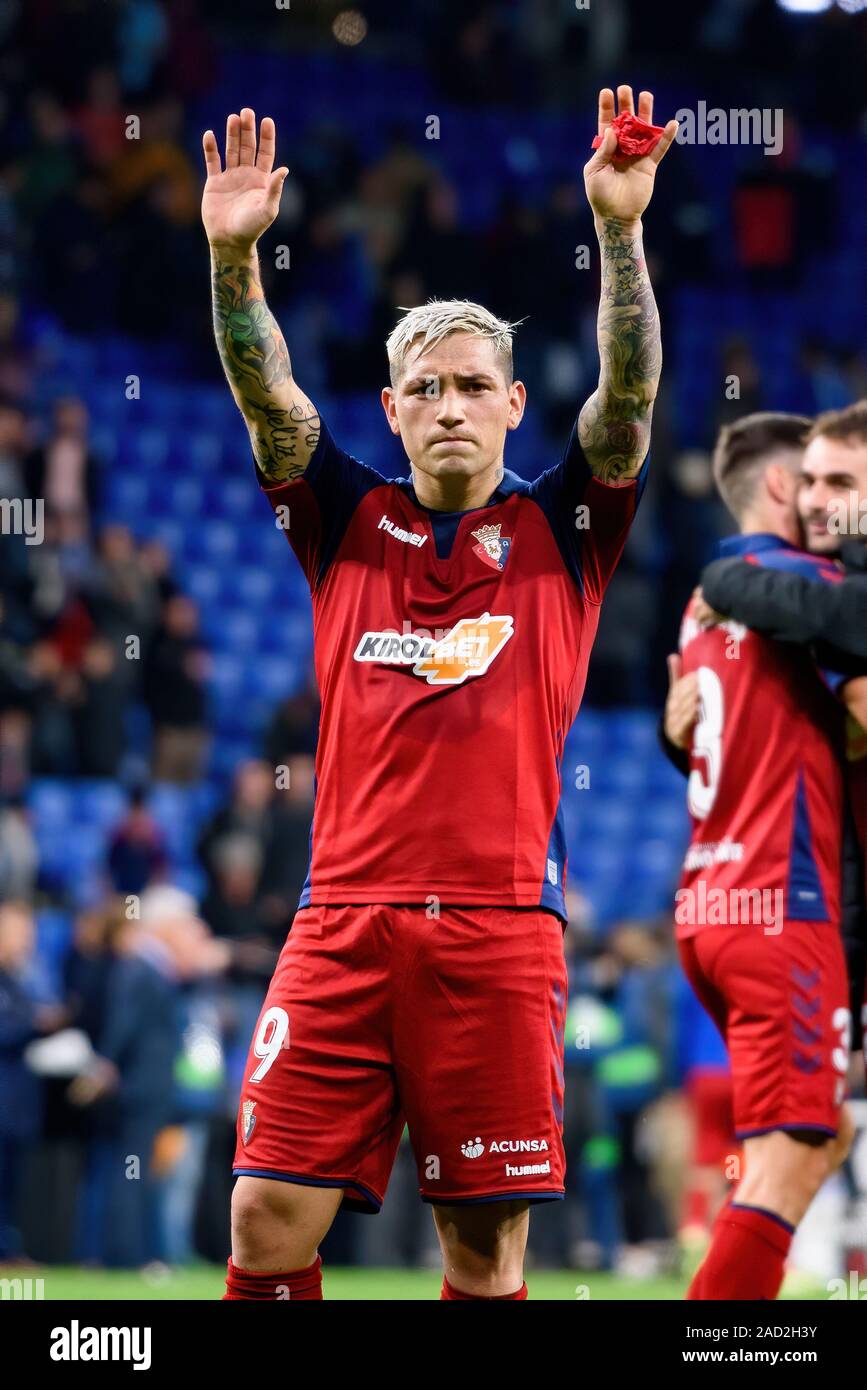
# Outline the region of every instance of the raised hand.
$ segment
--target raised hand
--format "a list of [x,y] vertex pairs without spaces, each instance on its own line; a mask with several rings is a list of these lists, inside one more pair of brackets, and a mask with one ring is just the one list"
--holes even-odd
[[225,169],[222,167],[218,145],[213,131],[207,130],[202,139],[207,176],[202,201],[202,217],[208,239],[212,246],[248,253],[277,216],[283,183],[288,173],[286,166],[273,170],[276,144],[275,123],[269,116],[261,121],[257,148],[255,112],[245,107],[240,113],[228,116],[226,132]]
[[[611,125],[615,117],[615,98],[612,90],[606,88],[599,93],[598,132],[603,142],[583,169],[587,196],[596,217],[630,223],[639,219],[651,198],[657,168],[674,140],[679,124],[674,119],[668,122],[656,146],[648,155],[632,157],[617,163],[613,162],[617,147],[617,136]],[[624,85],[616,89],[620,115],[626,112],[635,115],[632,88]],[[652,125],[653,94],[644,91],[639,94],[638,118]]]

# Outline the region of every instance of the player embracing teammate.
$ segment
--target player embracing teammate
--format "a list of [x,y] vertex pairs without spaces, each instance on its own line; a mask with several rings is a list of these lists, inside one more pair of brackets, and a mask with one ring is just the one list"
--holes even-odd
[[[844,755],[846,718],[850,750],[860,745],[867,722],[867,665],[829,648],[816,650],[760,635],[754,612],[729,601],[717,613],[697,594],[687,607],[681,632],[682,673],[669,699],[665,732],[689,753],[688,795],[693,831],[677,896],[676,929],[683,968],[725,1038],[731,1062],[736,1135],[743,1144],[743,1176],[714,1226],[710,1248],[686,1295],[693,1299],[768,1299],[778,1294],[792,1234],[824,1179],[846,1157],[852,1124],[843,1106],[852,1034],[849,985],[841,929],[844,907],[841,875],[847,794]],[[730,594],[740,575],[752,593],[784,590],[794,582],[839,602],[844,579],[834,559],[841,539],[829,526],[831,494],[860,480],[858,414],[843,421],[768,414],[748,417],[722,432],[713,458],[716,483],[742,533],[724,542],[710,579],[722,572]],[[867,433],[863,434],[863,485],[867,497]]]

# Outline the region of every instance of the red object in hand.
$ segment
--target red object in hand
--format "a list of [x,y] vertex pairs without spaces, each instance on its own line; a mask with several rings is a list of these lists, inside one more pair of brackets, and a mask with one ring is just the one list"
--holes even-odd
[[[621,163],[630,158],[648,155],[655,147],[664,132],[664,128],[647,123],[628,112],[623,112],[612,120],[611,125],[617,136],[617,147],[613,159],[614,163]],[[603,137],[597,135],[592,142],[592,148],[597,149],[603,142]]]

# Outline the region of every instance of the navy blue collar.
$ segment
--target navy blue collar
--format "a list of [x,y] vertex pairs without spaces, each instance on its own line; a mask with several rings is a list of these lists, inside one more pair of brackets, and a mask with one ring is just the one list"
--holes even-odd
[[396,479],[397,484],[405,491],[414,505],[427,514],[444,518],[449,517],[460,517],[486,508],[505,500],[516,491],[525,490],[528,486],[527,482],[518,475],[508,470],[504,470],[503,478],[486,503],[482,506],[455,512],[445,512],[427,507],[418,500],[411,475]]
[[752,533],[735,535],[722,539],[717,545],[717,555],[722,558],[729,558],[751,553],[760,553],[772,550],[785,550],[797,553],[801,553],[802,547],[797,546],[772,533]]

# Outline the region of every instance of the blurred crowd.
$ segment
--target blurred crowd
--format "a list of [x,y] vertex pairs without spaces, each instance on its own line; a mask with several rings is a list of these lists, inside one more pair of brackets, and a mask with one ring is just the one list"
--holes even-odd
[[0,541],[0,794],[15,796],[33,775],[108,777],[121,776],[135,734],[134,707],[141,701],[153,726],[152,775],[166,781],[189,784],[201,777],[207,748],[207,654],[199,634],[197,608],[173,581],[169,553],[157,542],[139,543],[124,525],[99,526],[99,467],[88,446],[87,410],[79,399],[67,398],[56,402],[51,423],[38,447],[33,447],[23,406],[12,398],[0,403],[0,465],[6,499],[38,499],[38,533],[4,528]]

